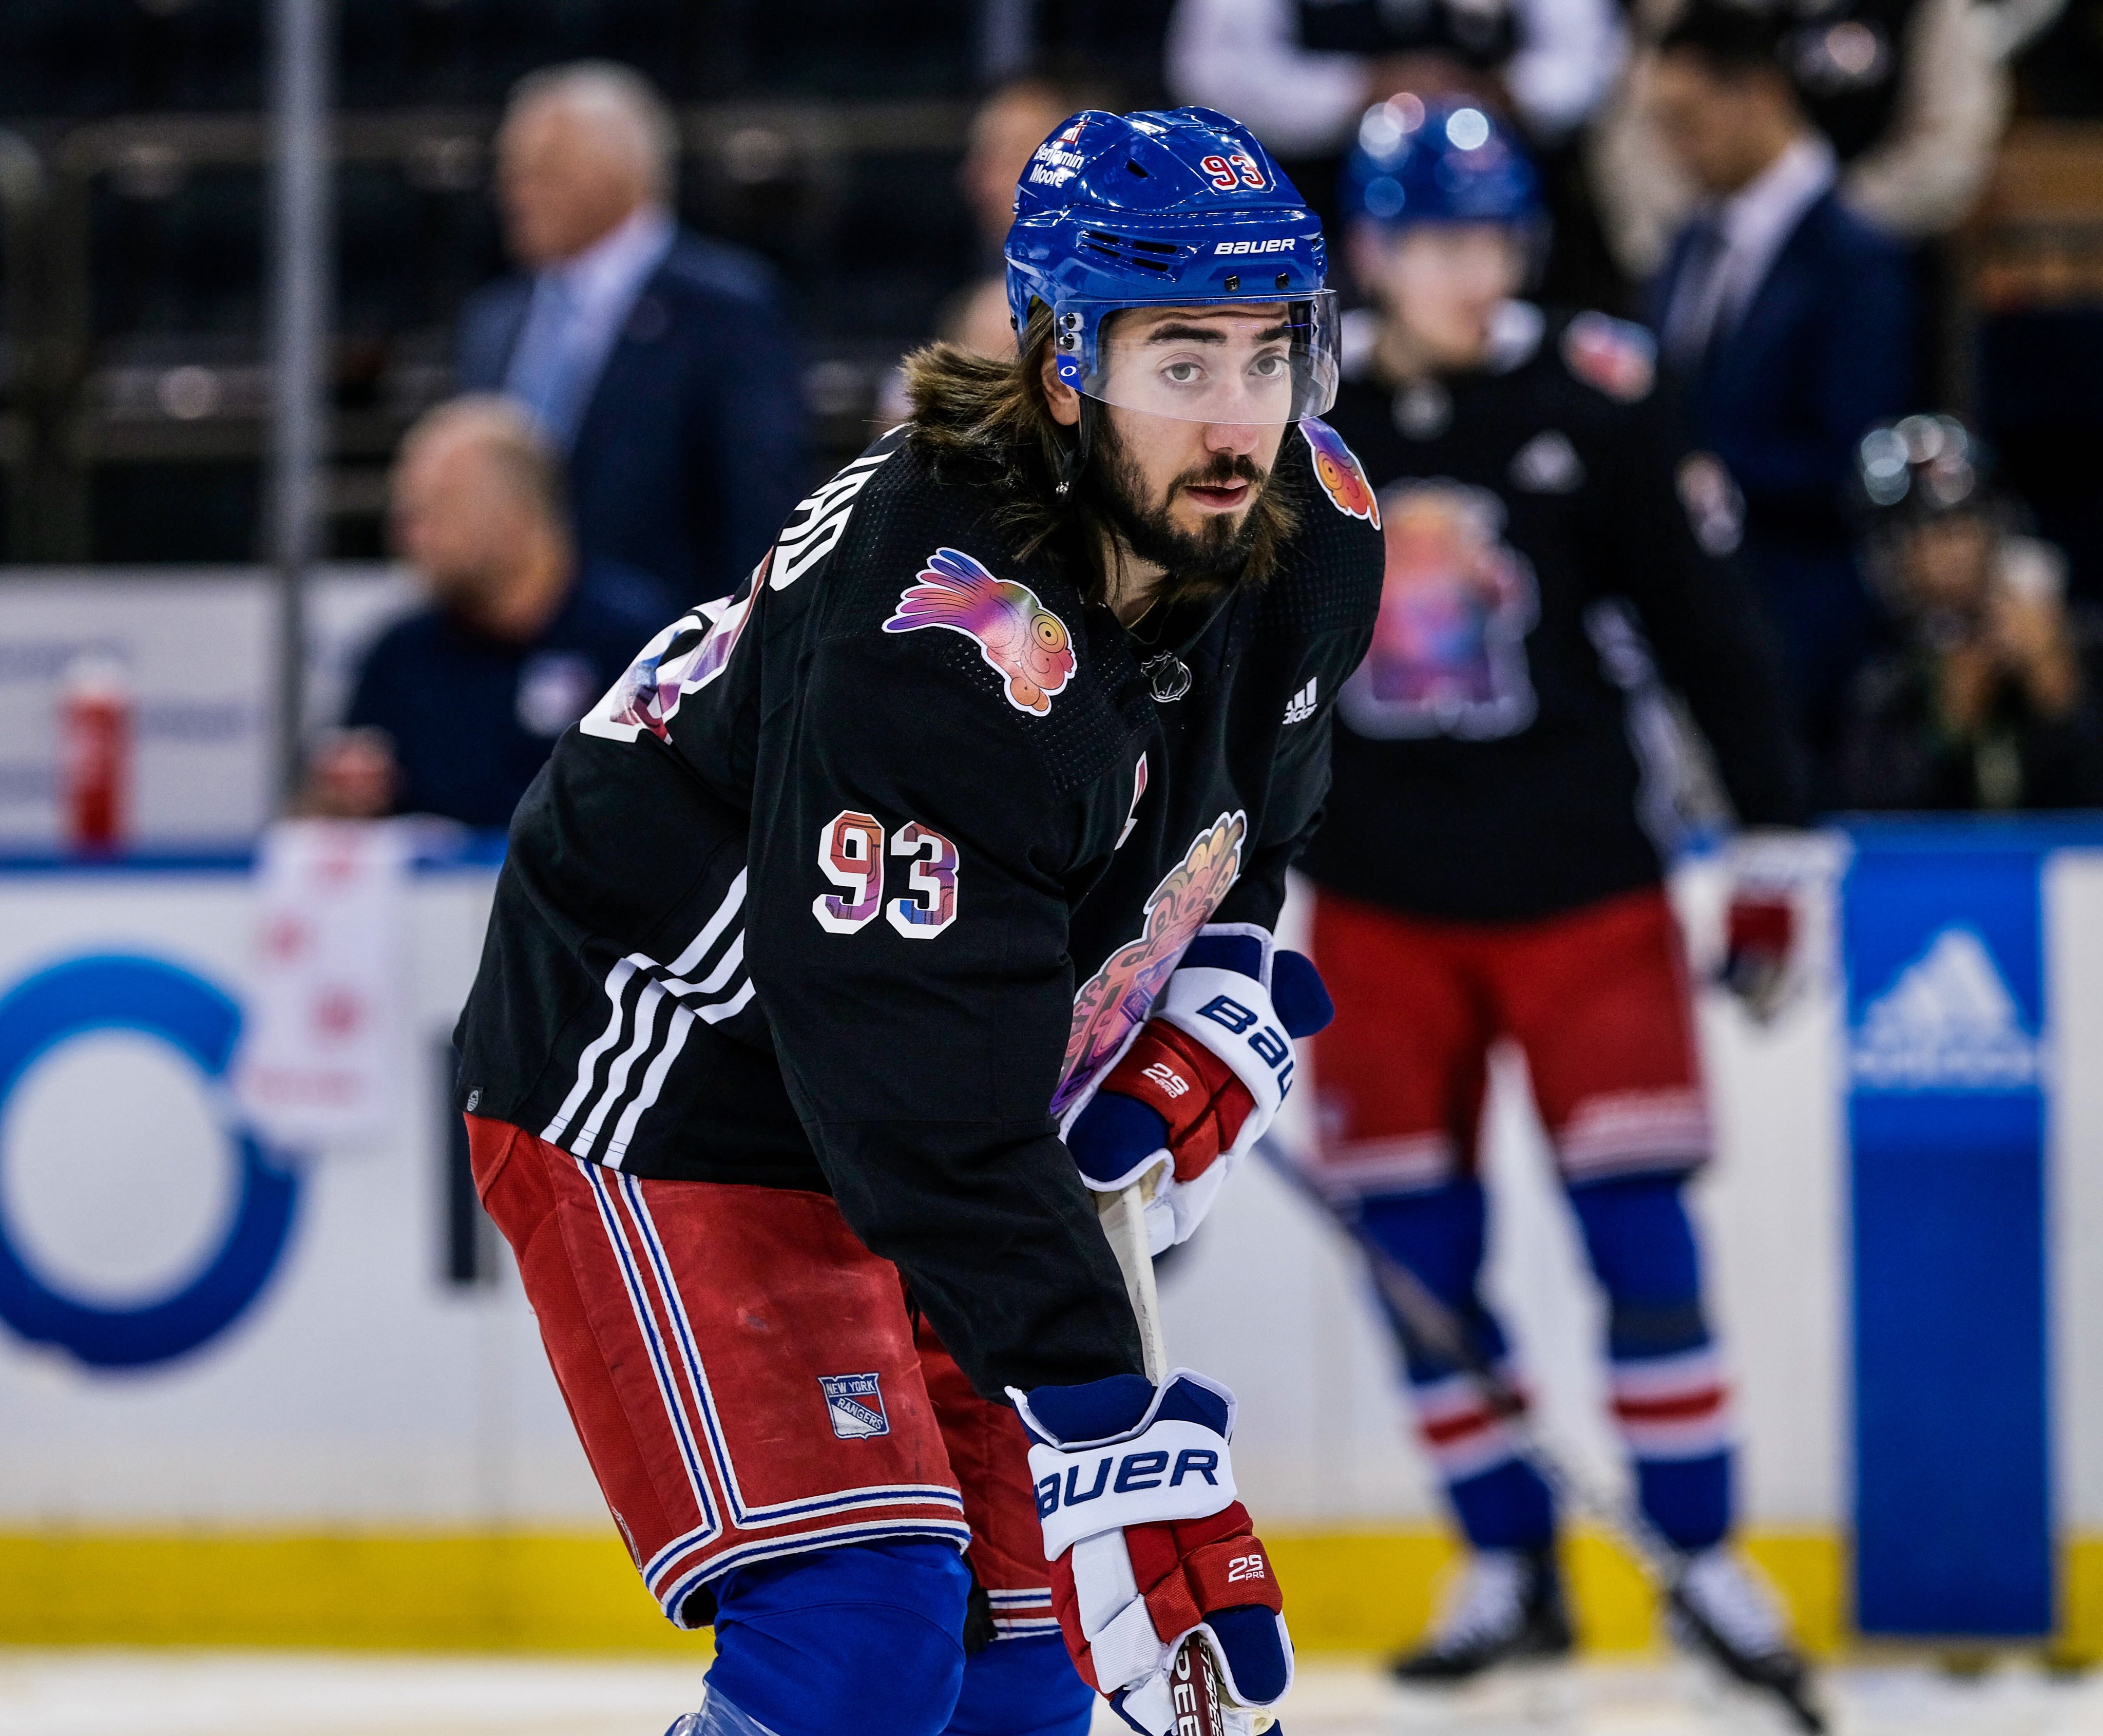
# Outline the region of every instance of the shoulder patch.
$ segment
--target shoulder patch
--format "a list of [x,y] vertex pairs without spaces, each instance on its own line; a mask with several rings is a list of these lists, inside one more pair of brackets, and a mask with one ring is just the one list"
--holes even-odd
[[1340,435],[1316,417],[1301,417],[1299,426],[1312,452],[1314,472],[1323,491],[1338,510],[1350,517],[1365,520],[1377,530],[1381,523],[1377,499],[1362,466]]
[[608,692],[577,721],[581,733],[617,741],[633,742],[646,730],[669,741],[670,723],[685,697],[709,685],[723,673],[763,589],[774,552],[771,548],[734,599],[708,602],[654,634]]
[[1077,665],[1072,638],[1065,624],[1026,585],[998,580],[976,559],[960,550],[942,546],[929,557],[914,583],[905,589],[883,631],[900,634],[931,627],[950,630],[976,642],[984,661],[1006,680],[1005,697],[1015,709],[1041,716],[1049,712],[1051,700],[1065,688]]
[[1607,396],[1625,403],[1640,401],[1652,390],[1656,376],[1656,344],[1652,334],[1641,327],[1595,312],[1585,312],[1572,319],[1562,336],[1561,348],[1565,364],[1574,376]]

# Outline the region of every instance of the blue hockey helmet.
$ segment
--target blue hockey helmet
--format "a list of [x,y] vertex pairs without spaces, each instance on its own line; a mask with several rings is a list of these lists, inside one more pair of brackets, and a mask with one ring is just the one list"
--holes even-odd
[[[1062,122],[1035,152],[1017,187],[1015,220],[1004,248],[1009,305],[1020,341],[1038,303],[1051,312],[1060,379],[1087,397],[1180,420],[1279,424],[1324,412],[1335,400],[1339,328],[1334,292],[1325,287],[1326,252],[1319,221],[1253,135],[1229,117],[1203,108],[1123,115],[1087,109]],[[1121,339],[1105,330],[1109,314],[1143,306],[1211,309],[1172,355],[1159,336]],[[1237,318],[1228,311],[1280,305],[1284,316]]]
[[1536,171],[1513,131],[1477,105],[1449,100],[1429,104],[1406,93],[1372,107],[1364,115],[1342,179],[1341,206],[1348,220],[1371,221],[1391,231],[1423,223],[1490,223],[1531,226],[1541,221],[1542,208]]

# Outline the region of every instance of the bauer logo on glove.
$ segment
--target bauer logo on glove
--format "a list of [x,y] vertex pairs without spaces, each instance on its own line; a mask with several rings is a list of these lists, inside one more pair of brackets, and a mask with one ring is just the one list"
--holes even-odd
[[1158,1386],[1130,1374],[1082,1385],[1010,1393],[1033,1442],[1030,1453],[1059,1626],[1081,1675],[1143,1736],[1180,1736],[1190,1727],[1192,1638],[1210,1655],[1225,1699],[1223,1729],[1231,1736],[1255,1730],[1252,1711],[1276,1704],[1292,1684],[1292,1654],[1276,1576],[1235,1491],[1229,1454],[1234,1403],[1228,1390],[1187,1370],[1176,1370]]

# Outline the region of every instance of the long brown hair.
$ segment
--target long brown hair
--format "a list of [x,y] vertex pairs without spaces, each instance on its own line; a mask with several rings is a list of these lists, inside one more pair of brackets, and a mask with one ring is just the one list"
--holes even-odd
[[[1126,550],[1100,497],[1100,479],[1084,474],[1064,496],[1056,492],[1077,436],[1053,419],[1041,377],[1052,338],[1051,312],[1038,303],[1025,332],[1020,360],[1002,362],[975,355],[946,343],[931,344],[910,354],[904,362],[905,385],[914,416],[909,439],[930,456],[941,480],[989,489],[1004,497],[995,519],[1012,535],[1025,560],[1043,556],[1062,568],[1089,601],[1105,601],[1111,591],[1104,551],[1122,567]],[[1249,509],[1253,519],[1247,556],[1238,582],[1259,585],[1268,579],[1297,521],[1296,504],[1275,466]],[[1157,599],[1165,606],[1216,593],[1229,582],[1212,574],[1169,574]]]

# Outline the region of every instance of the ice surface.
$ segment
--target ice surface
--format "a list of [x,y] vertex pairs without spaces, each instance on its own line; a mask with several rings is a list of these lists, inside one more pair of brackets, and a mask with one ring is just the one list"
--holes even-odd
[[[656,1736],[699,1699],[701,1664],[231,1652],[0,1649],[0,1729],[11,1736]],[[1690,1665],[1584,1666],[1514,1672],[1448,1695],[1399,1689],[1367,1667],[1313,1660],[1304,1666],[1283,1721],[1290,1736],[1509,1736],[1538,1732],[1572,1736],[1779,1736],[1788,1726],[1762,1703],[1722,1687]],[[1836,1736],[2103,1736],[2103,1676],[2056,1680],[2028,1665],[2007,1664],[1960,1680],[1923,1663],[1839,1668],[1827,1677]],[[1096,1736],[1123,1729],[1106,1716]]]

